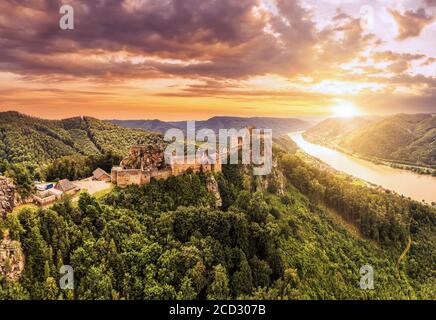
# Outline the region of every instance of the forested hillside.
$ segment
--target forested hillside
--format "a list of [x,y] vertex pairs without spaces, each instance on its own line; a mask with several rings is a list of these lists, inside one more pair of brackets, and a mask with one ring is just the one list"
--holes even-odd
[[[32,298],[31,299],[223,299],[237,298],[260,299],[398,299],[435,298],[436,286],[433,270],[436,254],[436,214],[434,209],[392,194],[384,193],[357,185],[344,176],[325,172],[280,148],[274,148],[274,173],[267,177],[254,177],[247,166],[225,165],[223,173],[216,175],[224,208],[214,209],[214,196],[206,191],[204,175],[189,173],[163,181],[154,181],[148,185],[117,189],[100,201],[83,194],[76,206],[68,201],[43,210],[24,210],[16,215],[10,215],[2,226],[10,230],[10,238],[21,241],[26,257],[26,269],[19,282],[12,283],[0,278],[0,299]],[[59,267],[65,264],[73,266],[75,273],[75,291],[58,290]],[[375,271],[375,290],[360,290],[360,267],[371,264]],[[398,259],[410,240],[411,248],[402,260]],[[338,223],[337,217],[331,213],[334,208],[346,225]],[[359,233],[350,232],[347,224],[358,229]]]
[[355,117],[353,118],[330,118],[323,121],[319,123],[305,132],[304,136],[314,143],[323,144],[329,144],[337,142],[342,138],[348,134],[364,126],[373,122],[377,121],[378,118],[370,117]]
[[19,163],[31,168],[35,168],[66,156],[94,156],[111,152],[126,155],[129,146],[140,143],[153,143],[159,136],[139,130],[127,129],[89,117],[80,117],[56,121],[30,117],[16,112],[2,112],[0,116],[0,158],[13,164]]
[[[305,137],[310,141],[341,147],[347,150],[361,155],[400,162],[412,164],[431,166],[436,166],[436,117],[429,114],[421,114],[411,115],[402,114],[391,116],[380,120],[367,123],[360,118],[352,119],[333,119],[327,120],[319,124],[305,133]],[[347,127],[348,121],[352,127]]]

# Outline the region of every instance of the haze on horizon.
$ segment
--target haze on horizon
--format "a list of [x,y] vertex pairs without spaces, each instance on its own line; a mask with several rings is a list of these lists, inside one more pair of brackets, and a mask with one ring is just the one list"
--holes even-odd
[[[54,119],[82,115],[87,115],[102,119],[135,119],[158,118],[162,120],[205,119],[216,115],[293,117],[302,116],[319,117],[338,115],[378,114],[436,112],[436,0],[355,0],[310,0],[304,1],[282,0],[172,0],[162,1],[152,0],[94,1],[76,0],[62,1],[36,0],[31,2],[22,0],[0,2],[0,111],[13,110],[40,117]],[[65,31],[59,28],[59,9],[62,4],[69,4],[75,9],[75,30]],[[375,14],[368,21],[368,7]]]

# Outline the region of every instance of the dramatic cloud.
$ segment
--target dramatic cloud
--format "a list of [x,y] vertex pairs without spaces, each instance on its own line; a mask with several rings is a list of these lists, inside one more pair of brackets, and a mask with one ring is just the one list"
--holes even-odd
[[297,1],[284,0],[275,2],[274,13],[257,0],[231,0],[209,1],[200,0],[168,1],[135,0],[121,1],[70,1],[75,10],[75,31],[63,31],[58,28],[60,2],[39,0],[31,4],[27,1],[7,1],[0,4],[1,17],[0,34],[2,49],[0,53],[0,68],[4,71],[32,75],[48,73],[79,77],[134,77],[143,78],[154,77],[158,74],[231,78],[241,78],[272,73],[287,76],[312,72],[314,65],[320,63],[330,68],[349,59],[376,40],[372,35],[363,35],[359,20],[344,14],[335,17],[331,25],[318,32],[307,10],[302,8]]
[[307,12],[294,1],[283,1],[278,4],[279,15],[275,15],[260,6],[260,2],[255,0],[227,0],[213,1],[195,0],[173,1],[84,1],[76,0],[69,3],[75,8],[76,30],[68,32],[60,30],[57,24],[59,3],[55,1],[38,1],[31,4],[27,1],[7,1],[0,4],[1,17],[0,34],[2,49],[0,56],[0,66],[3,70],[35,74],[47,72],[78,76],[127,75],[143,77],[154,71],[172,74],[192,74],[228,77],[242,77],[253,74],[291,72],[304,64],[304,56],[315,43],[314,24],[306,17]]
[[[168,112],[181,109],[180,113],[216,114],[217,109],[224,113],[243,113],[248,111],[278,115],[293,110],[311,109],[313,113],[322,113],[324,108],[337,99],[348,99],[365,103],[359,96],[396,95],[421,98],[432,101],[434,93],[434,38],[419,41],[424,29],[434,21],[431,9],[404,8],[404,12],[389,7],[379,8],[374,5],[375,13],[386,12],[386,16],[376,16],[374,21],[380,24],[373,29],[364,29],[359,4],[345,4],[340,8],[342,1],[320,1],[271,0],[68,0],[75,12],[75,30],[63,30],[59,28],[59,9],[66,1],[56,0],[2,0],[0,5],[0,104],[2,109],[10,107],[37,111],[53,108],[50,115],[55,114],[56,104],[62,104],[64,113],[78,112],[96,115],[103,110],[115,118],[121,104],[126,113],[140,114],[143,109]],[[397,50],[398,39],[404,43],[412,39],[418,41],[425,52],[414,47],[409,50]],[[388,39],[384,32],[389,23],[398,25],[398,38]],[[425,5],[432,7],[434,0],[426,0]],[[326,16],[320,16],[320,9],[330,13]]]

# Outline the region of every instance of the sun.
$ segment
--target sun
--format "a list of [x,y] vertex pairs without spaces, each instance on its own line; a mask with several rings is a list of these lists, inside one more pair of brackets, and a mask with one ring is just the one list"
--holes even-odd
[[358,109],[355,105],[350,102],[344,101],[337,103],[336,105],[332,107],[332,114],[336,117],[344,118],[348,118],[355,117],[360,115],[360,113]]

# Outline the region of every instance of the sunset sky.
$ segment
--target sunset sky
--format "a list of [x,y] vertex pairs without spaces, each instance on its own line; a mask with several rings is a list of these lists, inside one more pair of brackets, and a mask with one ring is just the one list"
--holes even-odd
[[[357,114],[380,114],[410,112],[436,112],[436,0],[310,0],[304,1],[282,0],[36,0],[0,0],[0,111],[13,110],[45,118],[61,118],[79,115],[88,115],[103,119],[203,119],[216,115],[261,116],[291,117],[296,116],[329,116],[351,107]],[[61,4],[70,4],[75,10],[75,30],[61,30],[59,26]]]

